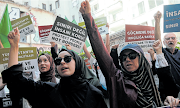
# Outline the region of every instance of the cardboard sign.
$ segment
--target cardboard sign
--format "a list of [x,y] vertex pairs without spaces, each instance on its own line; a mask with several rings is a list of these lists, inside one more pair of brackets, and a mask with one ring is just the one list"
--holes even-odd
[[29,15],[22,17],[18,19],[11,21],[11,24],[13,29],[17,27],[18,27],[20,34],[20,36],[23,36],[21,37],[36,33],[35,29],[32,23],[31,19]]
[[179,32],[180,30],[180,4],[176,4],[174,5],[164,5],[164,33],[167,32]]
[[52,27],[52,25],[49,25],[45,26],[38,26],[39,31],[40,43],[50,43],[50,40],[49,42],[48,37]]
[[80,52],[83,47],[84,44],[87,36],[87,34],[86,30],[66,20],[58,16],[57,17],[53,26],[51,30],[48,38],[49,40],[50,41],[58,43],[62,45],[68,44],[71,45],[72,49],[73,50],[77,52],[78,53]]
[[146,51],[150,49],[151,47],[152,49],[152,46],[155,40],[154,31],[154,27],[147,26],[137,25],[126,25],[125,28],[126,32],[125,41],[125,45],[130,44],[137,44],[141,47],[144,52],[148,52]]
[[[36,47],[21,47],[20,49],[19,47],[18,58],[18,63],[22,63],[24,73],[25,72],[29,72],[38,70],[37,65],[38,67],[37,58],[37,52]],[[3,58],[1,59],[0,60],[0,72],[1,72],[6,69],[8,68],[9,54],[10,48],[0,48],[0,58]]]
[[[108,27],[106,27],[107,21],[106,17],[101,17],[103,18],[98,18],[94,19],[95,22],[98,28],[99,32],[101,35],[109,33]],[[85,29],[86,29],[85,23],[83,22],[82,22],[78,24],[79,26]]]

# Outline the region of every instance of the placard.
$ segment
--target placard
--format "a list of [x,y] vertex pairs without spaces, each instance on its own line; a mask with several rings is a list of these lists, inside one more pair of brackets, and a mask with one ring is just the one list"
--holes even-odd
[[154,31],[154,27],[149,26],[135,25],[125,25],[126,34],[125,39],[125,45],[130,44],[137,44],[141,47],[144,52],[147,52],[151,47],[152,49],[152,46],[155,40]]
[[164,33],[169,32],[179,32],[180,30],[180,4],[176,4],[174,5],[164,5]]
[[48,38],[49,40],[50,41],[61,44],[62,45],[68,44],[71,45],[72,50],[77,51],[75,52],[80,53],[81,49],[82,49],[86,39],[87,35],[87,34],[86,30],[80,27],[75,24],[68,21],[58,16],[57,17],[53,26],[51,30]]
[[48,37],[52,27],[52,25],[48,25],[44,26],[38,26],[39,31],[40,43],[50,43],[50,40],[49,42]]
[[[36,47],[21,47],[20,49],[19,47],[18,58],[18,63],[22,63],[24,73],[25,72],[29,72],[38,70],[37,56],[37,52]],[[8,68],[9,54],[10,48],[0,48],[0,58],[3,58],[1,59],[0,60],[0,72],[1,72],[6,69]]]
[[36,33],[35,29],[31,20],[30,16],[28,15],[23,17],[22,17],[18,19],[11,21],[11,24],[13,29],[17,27],[18,27],[20,34],[20,36],[23,36],[21,37]]

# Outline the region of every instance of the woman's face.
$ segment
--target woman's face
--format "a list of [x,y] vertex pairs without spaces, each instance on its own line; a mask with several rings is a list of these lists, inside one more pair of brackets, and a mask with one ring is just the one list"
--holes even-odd
[[48,59],[45,55],[41,55],[39,58],[38,63],[39,71],[42,72],[46,72],[50,70],[50,63]]
[[[137,53],[135,51],[131,50],[125,50],[122,55],[123,56],[125,57],[123,58],[127,58],[123,60],[125,61],[122,62],[125,69],[129,72],[133,72],[137,70],[139,66],[139,57]],[[131,57],[127,56],[128,55],[129,55],[130,53]],[[133,57],[134,55],[134,59]]]
[[[59,74],[60,74],[61,77],[67,77],[73,75],[75,71],[75,59],[74,61],[73,57],[70,57],[68,56],[72,56],[66,51],[62,51],[62,53],[61,51],[58,57],[58,58],[62,58],[61,63],[60,61],[60,65],[57,65],[57,69]],[[66,63],[68,62],[64,62],[67,61],[63,59],[66,57],[66,58],[69,57],[69,58],[70,60],[71,58],[70,62]]]

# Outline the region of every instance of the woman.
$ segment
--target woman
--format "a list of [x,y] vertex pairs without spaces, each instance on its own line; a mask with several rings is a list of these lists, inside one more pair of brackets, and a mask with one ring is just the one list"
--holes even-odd
[[58,83],[59,81],[60,80],[55,77],[55,68],[54,61],[52,57],[50,55],[46,54],[42,53],[44,54],[41,54],[38,58],[38,65],[40,73],[40,80],[44,82],[51,82]]
[[14,32],[10,32],[8,36],[8,39],[11,45],[10,50],[9,56],[8,69],[2,72],[3,82],[3,83],[7,83],[9,89],[14,92],[27,99],[33,107],[38,108],[107,108],[106,104],[105,104],[102,96],[102,92],[94,86],[93,85],[101,86],[100,85],[97,80],[93,74],[89,74],[88,71],[89,71],[84,62],[83,59],[73,52],[69,50],[62,50],[59,54],[55,61],[58,71],[61,76],[61,83],[56,84],[51,82],[43,82],[41,81],[35,82],[32,80],[27,79],[22,76],[22,69],[23,69],[21,64],[18,64],[18,44],[20,36],[19,31],[17,28]]
[[163,105],[161,103],[161,101],[158,92],[153,79],[151,70],[147,60],[145,58],[143,54],[142,50],[138,45],[134,44],[130,44],[126,46],[123,48],[119,58],[121,62],[122,69],[120,70],[116,68],[111,57],[110,56],[104,45],[101,37],[97,27],[91,15],[91,10],[89,2],[87,0],[81,3],[80,13],[81,12],[84,19],[86,25],[86,29],[94,52],[100,67],[106,79],[107,88],[110,95],[110,107],[113,108],[151,108]]

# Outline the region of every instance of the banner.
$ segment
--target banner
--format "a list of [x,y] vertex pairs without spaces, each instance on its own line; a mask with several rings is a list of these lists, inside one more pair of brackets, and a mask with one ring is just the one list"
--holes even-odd
[[87,36],[87,34],[86,30],[66,20],[58,16],[57,17],[53,26],[51,30],[48,38],[49,40],[50,41],[61,44],[62,45],[68,44],[71,45],[72,49],[73,50],[77,52],[78,53],[80,52],[83,47],[84,44]]
[[169,32],[179,32],[180,30],[180,19],[179,21],[180,17],[180,4],[177,4],[173,5],[164,5],[164,33]]
[[152,49],[152,46],[155,40],[154,31],[154,27],[147,26],[137,25],[125,25],[126,34],[125,39],[125,45],[130,44],[137,44],[141,47],[144,52],[147,52],[151,47]]
[[[37,52],[36,47],[21,47],[20,49],[19,47],[18,58],[18,63],[22,63],[24,73],[25,72],[29,72],[38,70],[37,65],[38,67],[37,58]],[[8,68],[9,54],[10,48],[0,48],[0,72],[1,72],[6,69]]]
[[8,37],[7,37],[10,31],[12,31],[12,28],[9,16],[8,10],[8,6],[7,4],[2,17],[0,20],[0,39],[2,43],[4,48],[9,48],[10,46],[10,44],[8,40]]
[[20,36],[23,36],[21,37],[36,33],[35,29],[31,20],[30,16],[28,15],[23,17],[22,17],[18,19],[11,21],[12,27],[13,29],[17,27],[18,27],[20,34]]
[[[108,27],[106,27],[107,21],[106,17],[101,17],[103,18],[98,18],[94,19],[95,22],[98,28],[100,34],[103,35],[109,33]],[[79,26],[85,29],[86,29],[85,23],[83,22],[82,22],[78,24]]]
[[49,42],[48,37],[52,27],[52,25],[48,25],[44,26],[38,26],[39,31],[40,43],[50,43],[50,40]]

